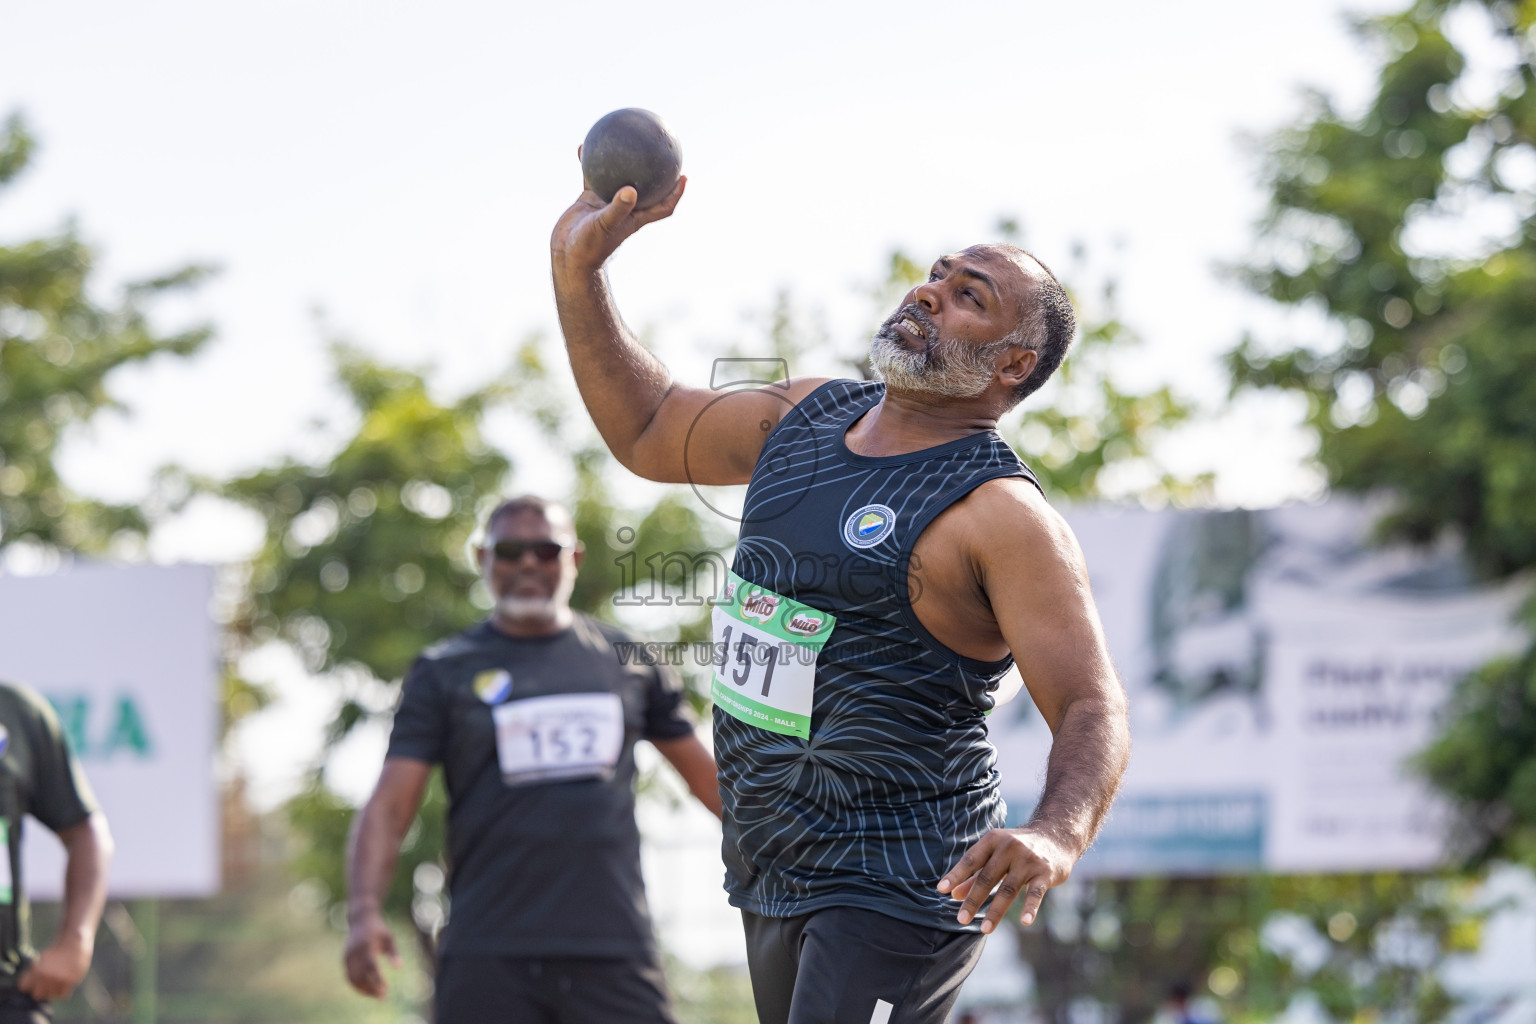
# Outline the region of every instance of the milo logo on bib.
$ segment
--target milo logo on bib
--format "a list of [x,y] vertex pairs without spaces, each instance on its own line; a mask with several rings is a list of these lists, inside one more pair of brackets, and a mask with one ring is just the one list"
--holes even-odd
[[717,706],[740,721],[772,732],[809,738],[816,661],[835,625],[836,617],[749,582],[731,572],[712,613],[715,648],[715,668],[711,690]]
[[802,637],[816,636],[821,630],[826,617],[802,613],[794,616],[785,623],[785,628],[790,632]]
[[741,617],[761,623],[769,621],[777,611],[781,599],[778,595],[762,590],[755,590],[750,597],[740,603]]

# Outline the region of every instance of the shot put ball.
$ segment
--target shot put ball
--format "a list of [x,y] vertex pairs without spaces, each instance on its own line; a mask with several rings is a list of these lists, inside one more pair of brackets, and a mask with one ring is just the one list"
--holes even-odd
[[677,140],[655,113],[639,108],[624,108],[610,113],[598,120],[587,133],[582,147],[581,164],[587,184],[605,201],[610,201],[623,185],[635,186],[638,194],[637,209],[654,206],[669,195],[679,178],[681,170],[681,151]]

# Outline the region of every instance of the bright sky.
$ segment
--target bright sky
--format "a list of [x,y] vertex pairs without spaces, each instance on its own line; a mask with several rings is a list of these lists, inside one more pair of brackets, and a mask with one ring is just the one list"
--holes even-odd
[[[56,1],[7,7],[0,61],[0,113],[21,109],[42,142],[32,170],[0,200],[0,243],[52,232],[72,216],[101,253],[106,284],[147,276],[195,259],[223,266],[214,282],[162,313],[166,325],[207,318],[219,336],[198,359],[126,372],[116,385],[136,414],[110,418],[69,450],[65,470],[78,490],[124,499],[144,492],[152,469],[169,461],[223,475],[316,446],[313,422],[336,409],[313,307],[339,332],[396,361],[438,364],[446,391],[470,389],[504,366],[515,340],[534,330],[556,335],[546,247],[551,225],[580,188],[575,148],[595,118],[620,106],[660,111],[681,139],[690,188],[675,217],[633,238],[611,268],[620,304],[632,325],[651,328],[680,378],[703,381],[717,346],[760,336],[752,321],[783,287],[824,318],[833,341],[854,343],[876,319],[866,292],[898,245],[923,260],[990,236],[1000,214],[1020,217],[1028,245],[1072,282],[1071,244],[1080,240],[1120,282],[1123,315],[1149,342],[1133,373],[1172,381],[1213,405],[1223,392],[1213,359],[1249,329],[1292,330],[1213,270],[1244,253],[1261,203],[1239,133],[1264,133],[1296,115],[1306,83],[1357,104],[1373,76],[1335,0],[1243,5],[1226,0],[971,3],[581,4],[96,2]],[[1222,500],[1265,505],[1306,490],[1294,406],[1267,401],[1185,445],[1188,465],[1217,467]],[[244,537],[207,525],[160,543],[161,555],[216,561],[238,557]],[[269,736],[318,735],[318,697],[294,696],[266,728]],[[303,752],[253,764],[279,788]],[[377,771],[376,742],[357,775]],[[1364,0],[1353,11],[1399,6]]]

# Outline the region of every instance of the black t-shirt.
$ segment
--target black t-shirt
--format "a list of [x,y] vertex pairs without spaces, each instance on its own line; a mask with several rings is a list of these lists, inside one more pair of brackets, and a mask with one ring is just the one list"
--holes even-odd
[[[639,834],[634,818],[634,743],[639,739],[670,739],[690,735],[694,726],[683,716],[682,687],[676,674],[617,646],[635,642],[619,629],[578,614],[572,628],[551,637],[513,639],[486,621],[423,652],[406,676],[387,755],[443,764],[449,800],[448,832],[450,912],[441,947],[444,955],[465,954],[619,957],[650,953],[655,944],[639,864]],[[582,744],[603,731],[561,726],[562,695],[580,694],[577,703],[611,716],[607,733],[613,744],[608,768],[588,769],[585,778],[505,776],[498,748],[498,719],[509,740],[513,769],[540,765],[539,754],[558,767],[565,753],[582,763]]]
[[29,909],[21,883],[20,854],[23,818],[29,814],[55,832],[77,825],[97,809],[95,798],[69,747],[52,706],[43,697],[26,687],[0,683],[0,828],[5,834],[5,862],[0,867],[0,990],[13,989],[15,980],[33,956],[29,943]]

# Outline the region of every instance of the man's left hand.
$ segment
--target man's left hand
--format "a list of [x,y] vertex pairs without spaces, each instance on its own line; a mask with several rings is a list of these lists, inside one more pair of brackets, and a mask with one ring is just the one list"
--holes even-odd
[[67,998],[84,978],[90,967],[92,950],[80,942],[61,938],[45,949],[17,981],[17,989],[39,1001],[53,1001]]
[[1063,845],[1043,832],[1026,826],[1014,829],[993,829],[979,839],[938,882],[937,890],[963,902],[956,917],[962,925],[970,923],[995,888],[996,894],[981,925],[981,932],[989,934],[995,930],[1020,892],[1025,894],[1021,919],[1026,926],[1033,922],[1047,890],[1067,880],[1076,859]]

